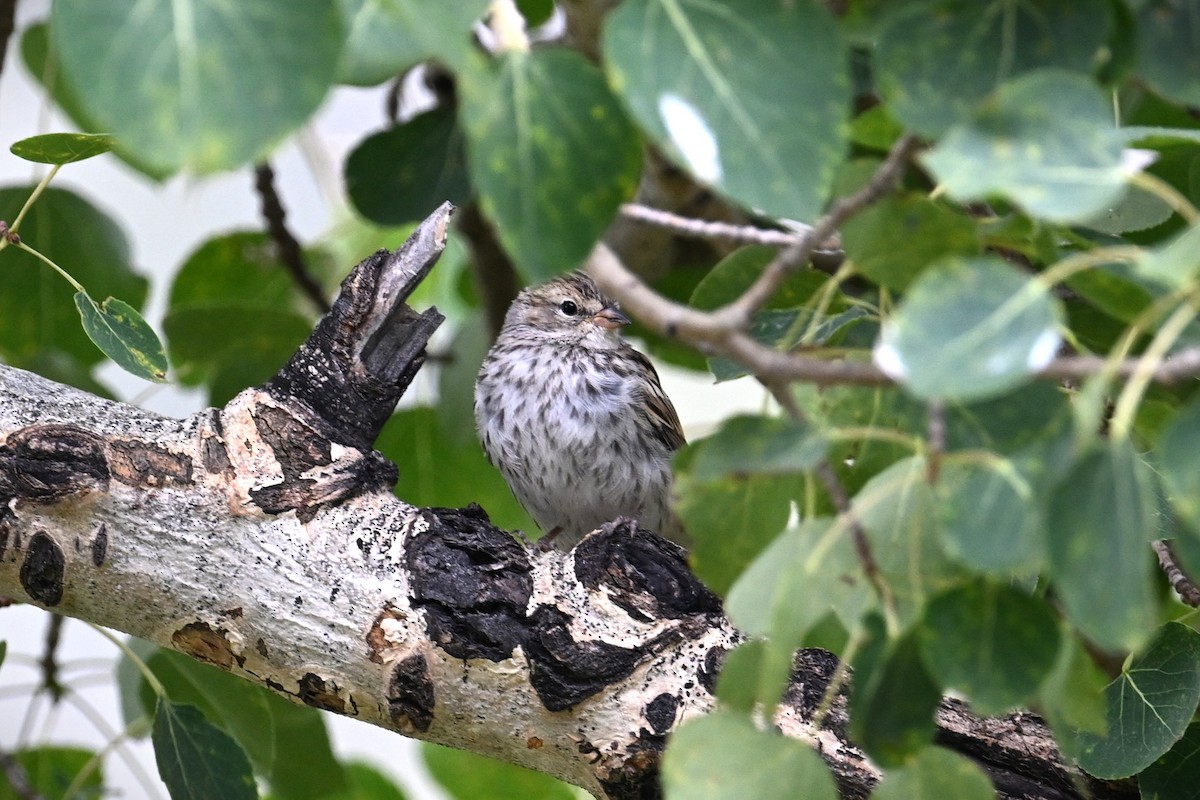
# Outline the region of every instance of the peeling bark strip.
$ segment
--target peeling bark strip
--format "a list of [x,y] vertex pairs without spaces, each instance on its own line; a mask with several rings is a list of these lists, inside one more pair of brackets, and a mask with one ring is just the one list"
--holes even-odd
[[336,684],[331,683],[328,689],[325,680],[316,674],[310,672],[303,675],[299,682],[299,697],[306,705],[340,714],[346,714],[346,703],[338,694]]
[[312,416],[309,410],[292,403],[289,407],[260,404],[253,410],[252,417],[260,438],[270,448],[283,475],[282,481],[250,489],[250,496],[265,513],[276,515],[294,510],[303,522],[310,522],[323,507],[334,505],[364,494],[390,489],[395,484],[398,474],[396,466],[374,451],[363,452],[347,446],[336,447],[331,437],[336,433]]
[[162,447],[149,443],[132,440],[113,440],[108,442],[108,465],[113,478],[132,486],[162,487],[169,486],[184,486],[192,483],[192,461],[188,456],[173,453]]
[[64,592],[66,560],[62,549],[52,537],[44,532],[38,531],[31,538],[19,573],[21,585],[30,598],[45,606],[52,607],[60,604]]
[[410,732],[423,732],[428,730],[432,722],[435,706],[435,688],[429,674],[428,665],[424,656],[417,654],[401,660],[392,670],[386,694],[389,714],[392,720],[401,730]]
[[105,453],[105,441],[103,437],[74,425],[48,424],[29,426],[10,433],[0,448],[0,501],[8,498],[43,503],[54,503],[66,497],[90,491],[106,491],[110,472]]
[[189,623],[172,634],[171,643],[174,648],[198,660],[213,664],[227,670],[231,670],[235,662],[240,666],[244,665],[244,658],[236,653],[227,637],[228,631],[223,628],[213,629],[207,622],[198,621]]

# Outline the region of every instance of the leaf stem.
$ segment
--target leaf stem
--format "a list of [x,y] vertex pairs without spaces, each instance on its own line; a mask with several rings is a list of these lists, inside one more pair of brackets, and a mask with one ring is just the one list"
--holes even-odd
[[169,699],[165,687],[149,668],[145,661],[136,654],[127,644],[105,629],[97,625],[89,623],[90,627],[113,643],[138,669],[157,696],[164,699]]
[[83,286],[79,283],[68,273],[53,261],[38,251],[23,242],[18,242],[16,246],[20,249],[31,254],[51,267],[73,286],[77,292],[87,293]]
[[[55,176],[62,165],[54,165],[46,175],[33,190],[15,219],[8,227],[10,234],[16,234],[22,222],[34,203],[41,195]],[[8,239],[0,238],[0,251],[10,243]]]
[[1127,437],[1144,393],[1157,369],[1163,362],[1167,353],[1197,314],[1191,300],[1182,303],[1161,327],[1137,363],[1133,373],[1124,387],[1116,404],[1111,425],[1111,436],[1118,441]]
[[1161,178],[1145,172],[1135,172],[1127,178],[1131,184],[1159,198],[1191,225],[1200,222],[1200,213],[1187,197]]

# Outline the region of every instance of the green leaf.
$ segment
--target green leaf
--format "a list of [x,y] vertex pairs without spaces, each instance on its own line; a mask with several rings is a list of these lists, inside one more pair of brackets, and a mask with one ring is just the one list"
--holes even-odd
[[516,0],[517,8],[525,19],[528,26],[535,27],[546,23],[554,13],[555,7],[554,0]]
[[[95,295],[120,297],[132,306],[140,306],[146,296],[147,282],[131,270],[130,244],[116,222],[78,195],[52,186],[35,202],[20,229],[22,240],[65,269]],[[75,290],[54,271],[28,253],[9,247],[0,254],[0,270],[4,277],[4,290],[0,294],[0,354],[9,365],[26,368],[52,350],[60,351],[86,367],[104,358],[81,327],[73,296]],[[34,187],[0,189],[0,218],[12,222]]]
[[[1080,730],[1103,734],[1107,731],[1105,690],[1108,678],[1093,661],[1075,636],[1064,635],[1056,665],[1041,688],[1038,707],[1056,731],[1060,745],[1070,745]],[[1075,756],[1073,749],[1069,754]]]
[[1143,800],[1179,800],[1196,797],[1197,787],[1200,787],[1200,723],[1192,723],[1169,751],[1147,767],[1138,777],[1139,794]]
[[7,642],[4,640],[0,640],[0,666],[2,666],[4,662],[7,652]]
[[507,530],[522,530],[533,535],[538,529],[513,496],[499,471],[489,464],[473,434],[473,425],[465,425],[467,435],[457,437],[439,422],[437,409],[426,407],[402,409],[393,415],[385,425],[375,444],[376,449],[401,466],[395,493],[406,501],[418,506],[461,507],[473,502],[481,505],[495,524]]
[[1044,532],[1039,508],[1035,503],[1034,488],[1013,462],[999,458],[982,463],[949,461],[943,465],[936,487],[939,530],[947,553],[957,561],[980,571],[1003,575],[1035,572],[1045,560]]
[[844,525],[828,518],[809,518],[786,530],[765,549],[738,578],[727,597],[725,609],[739,629],[749,635],[771,637],[787,641],[802,638],[809,628],[830,611],[834,611],[847,627],[854,626],[873,601],[871,590],[864,577],[848,531]]
[[1170,205],[1159,196],[1139,186],[1130,186],[1124,196],[1116,203],[1095,216],[1083,221],[1081,225],[1096,231],[1116,235],[1148,229],[1163,223],[1171,217],[1174,212]]
[[[82,130],[96,134],[104,129],[83,108],[74,89],[63,77],[57,48],[52,45],[49,26],[43,22],[25,28],[21,41],[22,57],[31,74],[38,80],[61,110]],[[160,179],[167,176],[163,171],[154,169],[135,153],[115,152],[116,156],[135,169],[152,178]]]
[[507,52],[496,70],[489,64],[476,64],[462,81],[462,117],[467,138],[471,182],[480,195],[485,213],[495,224],[502,244],[526,277],[539,281],[578,266],[613,219],[621,202],[631,196],[640,172],[641,152],[635,132],[598,71],[580,53],[562,49],[542,49],[534,52]]
[[974,400],[1000,394],[1022,384],[1052,360],[1060,342],[1060,306],[1042,283],[996,257],[949,261],[928,269],[915,283],[894,314],[884,324],[874,355],[877,364],[917,397]]
[[810,425],[780,417],[772,418],[754,415],[740,415],[726,419],[716,433],[705,440],[705,444],[692,463],[692,474],[699,480],[711,480],[729,475],[742,476],[753,474],[786,474],[806,471],[815,467],[824,457],[827,447],[826,439]]
[[1131,323],[1153,302],[1153,295],[1133,278],[1130,267],[1124,264],[1110,264],[1077,273],[1066,280],[1067,286],[1103,312],[1122,322]]
[[953,585],[961,578],[962,570],[950,560],[942,548],[936,521],[937,507],[933,491],[926,478],[927,465],[923,457],[910,457],[894,464],[871,478],[853,498],[852,505],[867,535],[876,563],[896,602],[901,621],[907,624],[919,615],[927,598]]
[[806,800],[835,800],[838,796],[832,777],[824,762],[808,744],[772,732],[758,730],[748,716],[718,711],[687,722],[673,735],[663,760],[662,779],[666,796],[674,800],[781,800],[802,797]]
[[169,343],[171,361],[176,366],[180,382],[186,385],[207,385],[209,404],[222,405],[245,388],[262,384],[279,370],[311,332],[312,326],[307,318],[290,311],[234,307],[230,308],[189,308],[172,311],[164,318],[163,327]]
[[1134,649],[1148,636],[1154,623],[1156,603],[1148,553],[1147,542],[1155,530],[1154,517],[1156,502],[1150,473],[1127,442],[1115,442],[1090,450],[1077,459],[1050,494],[1046,518],[1050,572],[1056,591],[1069,619],[1081,632],[1101,647]]
[[80,161],[106,153],[113,149],[115,143],[111,136],[100,134],[72,133],[52,133],[27,138],[14,143],[10,148],[11,153],[32,162],[60,165]]
[[765,637],[764,650],[756,667],[758,699],[771,705],[778,699],[790,672],[793,654],[810,630],[829,612],[834,611],[847,627],[855,626],[867,607],[874,602],[874,596],[862,573],[850,536],[844,525],[827,518],[810,518],[787,530],[773,541],[745,570],[730,589],[725,606],[731,620],[747,635]]
[[1193,535],[1200,535],[1200,471],[1196,467],[1196,453],[1200,451],[1200,400],[1194,400],[1186,405],[1174,418],[1158,439],[1157,461],[1172,508],[1189,527]]
[[966,693],[974,711],[985,716],[994,716],[1020,705],[1035,692],[1054,666],[1060,643],[1056,619],[1046,603],[1014,588],[978,580],[942,593],[929,602],[919,636],[925,662],[940,684]]
[[[700,310],[711,311],[735,300],[755,282],[764,269],[778,253],[777,248],[755,245],[739,248],[723,258],[697,284],[689,300],[690,305]],[[804,304],[828,282],[829,276],[814,270],[801,270],[791,273],[763,307],[767,309],[793,309]]]
[[1177,103],[1200,106],[1200,9],[1195,2],[1187,0],[1148,0],[1137,5],[1136,24],[1138,39],[1136,70],[1156,90]]
[[344,765],[349,785],[349,791],[345,796],[345,800],[405,800],[405,795],[392,781],[372,765],[361,762],[352,762]]
[[844,159],[846,124],[851,102],[846,49],[832,16],[815,2],[782,3],[771,0],[738,0],[716,4],[700,0],[626,0],[607,19],[603,39],[604,59],[611,81],[639,124],[666,153],[701,182],[710,185],[742,205],[773,215],[798,219],[815,219],[828,199],[837,165]]
[[421,750],[424,761],[441,789],[457,800],[477,800],[482,797],[492,800],[573,800],[574,794],[570,787],[548,775],[466,751],[444,747],[427,742],[422,744]]
[[929,747],[921,749],[909,763],[886,771],[883,778],[870,795],[873,800],[944,800],[949,797],[958,800],[991,800],[996,797],[996,792],[986,774],[972,761],[964,756],[939,747]]
[[236,167],[261,158],[316,110],[333,80],[343,42],[341,19],[335,0],[248,0],[232,5],[222,0],[190,0],[184,3],[94,3],[89,0],[65,0],[52,5],[51,22],[66,78],[75,86],[88,88],[77,96],[89,116],[114,135],[121,151],[136,154],[154,169],[167,173],[183,169],[202,174]]
[[[844,330],[873,318],[873,313],[862,306],[851,306],[843,311],[819,318],[810,309],[764,310],[755,312],[746,333],[759,343],[782,350],[790,349],[802,341],[809,346],[825,345]],[[718,382],[732,380],[749,374],[740,364],[728,358],[714,358],[709,361],[709,367]]]
[[1200,257],[1197,253],[1200,248],[1200,224],[1185,230],[1162,247],[1149,251],[1135,263],[1135,269],[1138,274],[1173,288],[1183,287],[1193,281],[1196,274],[1200,269]]
[[874,615],[867,618],[865,641],[854,662],[855,682],[850,701],[850,736],[878,763],[886,768],[902,765],[931,741],[936,730],[934,714],[941,697],[941,690],[928,673],[922,661],[916,636],[912,632],[896,640],[888,640],[881,617]]
[[168,365],[162,344],[153,330],[133,307],[123,301],[110,297],[99,305],[84,291],[75,294],[75,302],[85,332],[101,351],[127,372],[150,381],[165,382]]
[[257,796],[256,786],[246,754],[232,738],[204,719],[203,715],[193,706],[177,704],[160,699],[156,712],[152,736],[159,773],[174,800],[207,800],[218,797],[228,800],[254,800]]
[[[14,751],[12,755],[24,771],[35,796],[49,800],[59,800],[76,777],[96,756],[94,752],[80,748],[55,746],[43,746]],[[75,797],[100,797],[104,790],[102,770],[98,765],[83,783]],[[30,796],[26,793],[19,793],[13,788],[4,772],[0,770],[0,800],[24,800]]]
[[[684,471],[677,475],[674,491],[678,500],[677,511],[693,544],[691,551],[692,565],[696,573],[710,588],[719,593],[727,591],[737,577],[759,552],[783,530],[789,516],[791,499],[795,493],[797,479],[791,476],[752,475],[742,477],[728,476],[706,482]],[[692,447],[706,447],[706,441]]]
[[[175,652],[157,648],[146,642],[134,639],[129,643],[164,686],[171,701],[197,707],[206,719],[226,732],[244,749],[256,772],[267,780],[277,800],[317,800],[346,789],[346,777],[333,753],[323,717],[316,709],[292,704],[265,689],[212,666],[201,663]],[[129,659],[123,659],[117,669],[126,724],[154,711],[158,700]]]
[[455,112],[452,108],[437,107],[402,124],[372,135],[359,144],[348,156],[345,165],[346,189],[355,208],[366,218],[381,225],[394,225],[422,220],[447,200],[460,207],[469,200],[471,192],[462,137]]
[[372,86],[392,78],[419,62],[433,57],[450,67],[460,67],[472,47],[472,26],[487,10],[488,0],[463,0],[439,5],[434,14],[422,0],[339,0],[346,30],[346,43],[338,70],[338,82],[362,86]]
[[952,125],[967,118],[990,93],[1012,78],[1040,67],[1058,67],[1090,74],[1104,59],[1112,22],[1110,5],[1102,0],[1043,1],[1034,3],[980,2],[973,0],[925,0],[894,5],[895,10],[884,22],[878,39],[876,64],[883,96],[897,118],[913,130],[933,139]]
[[980,240],[974,222],[968,217],[914,193],[885,199],[848,220],[841,230],[846,255],[853,263],[858,272],[882,286],[903,291],[930,263],[949,256],[975,256],[981,251]]
[[1200,635],[1180,623],[1170,622],[1162,626],[1147,647],[1106,690],[1108,734],[1103,737],[1087,733],[1080,734],[1079,765],[1090,774],[1103,779],[1119,779],[1138,773],[1152,764],[1175,744],[1185,732],[1200,701]]
[[210,402],[220,406],[246,387],[260,384],[272,376],[311,332],[312,324],[308,306],[301,306],[296,288],[265,234],[242,232],[211,238],[189,256],[173,282],[163,326],[178,379],[186,385],[208,385]]
[[1002,86],[970,121],[955,126],[921,159],[951,196],[961,201],[976,201],[998,194],[1012,200],[1036,217],[1059,222],[1085,222],[1116,204],[1125,193],[1127,169],[1122,163],[1123,137],[1113,128],[1109,103],[1097,85],[1082,75],[1048,71],[1029,74]]
[[727,654],[719,672],[717,683],[717,695],[723,705],[734,711],[748,714],[753,712],[763,693],[760,686],[764,663],[767,656],[768,643],[762,639],[752,639],[741,644]]

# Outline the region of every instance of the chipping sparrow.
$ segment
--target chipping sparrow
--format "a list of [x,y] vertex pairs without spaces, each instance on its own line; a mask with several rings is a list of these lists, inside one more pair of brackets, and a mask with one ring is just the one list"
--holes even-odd
[[620,516],[635,516],[646,527],[680,541],[684,532],[668,507],[671,483],[670,458],[685,442],[677,414],[649,360],[620,337],[618,330],[630,321],[587,275],[577,271],[522,291],[510,307],[498,338],[484,360],[476,381],[474,409],[478,433],[489,460],[500,469],[513,493],[558,548],[570,548],[587,533]]

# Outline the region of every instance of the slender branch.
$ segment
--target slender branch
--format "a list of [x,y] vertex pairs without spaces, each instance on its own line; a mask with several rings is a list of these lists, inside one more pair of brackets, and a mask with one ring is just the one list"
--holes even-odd
[[255,187],[260,197],[262,213],[270,236],[278,248],[280,260],[300,289],[313,303],[321,313],[328,313],[331,307],[321,287],[311,273],[302,252],[301,246],[286,225],[286,214],[275,186],[274,173],[269,163],[264,161],[255,167]]
[[927,480],[930,485],[936,484],[940,471],[942,457],[945,453],[946,439],[945,406],[943,401],[939,400],[929,401],[928,408],[927,435],[928,442],[927,457]]
[[42,681],[41,688],[45,689],[55,703],[62,699],[65,689],[59,678],[60,668],[57,658],[57,653],[65,618],[62,614],[51,613],[47,627],[43,655],[39,662],[42,673]]
[[[747,225],[737,225],[724,222],[697,219],[636,203],[626,203],[620,207],[621,214],[630,219],[670,230],[677,234],[706,239],[726,239],[744,243],[769,246],[786,247],[799,244],[805,235],[812,230],[812,226],[800,225],[801,234]],[[828,241],[822,252],[837,252],[840,248],[840,242]]]
[[748,323],[750,315],[766,303],[791,272],[803,265],[820,246],[837,233],[838,228],[848,219],[892,190],[919,144],[917,137],[909,135],[900,138],[894,145],[886,158],[866,185],[856,192],[833,203],[830,209],[799,242],[785,249],[770,263],[752,286],[737,300],[728,307]]
[[[606,245],[597,244],[586,263],[586,269],[605,292],[620,301],[624,310],[661,335],[686,341],[706,355],[723,355],[736,361],[754,375],[766,380],[801,381],[822,385],[892,386],[895,382],[873,364],[866,361],[836,360],[780,351],[762,344],[745,333],[727,316],[720,316],[721,310],[704,312],[670,300],[660,295],[624,266]],[[1057,358],[1036,374],[1037,378],[1049,380],[1080,380],[1102,372],[1106,359],[1096,356],[1070,356]],[[1158,365],[1150,376],[1153,382],[1169,385],[1200,375],[1200,345],[1180,351]],[[1138,370],[1142,359],[1130,358],[1116,364],[1112,377],[1126,380]]]
[[1156,540],[1152,545],[1162,569],[1173,589],[1177,592],[1184,603],[1192,607],[1200,607],[1200,588],[1183,570],[1179,564],[1168,541],[1164,540]]
[[[860,566],[871,584],[885,609],[893,609],[893,599],[872,552],[866,533],[851,503],[849,495],[828,458],[823,458],[817,465],[814,471],[824,487],[839,514],[846,521]],[[764,381],[760,381],[792,419],[803,422],[806,418],[787,386],[781,383]]]
[[520,286],[514,264],[502,247],[491,224],[483,215],[478,200],[473,199],[462,209],[457,218],[458,231],[464,236],[471,251],[471,262],[476,284],[479,289],[489,332],[492,337],[498,335],[509,306],[518,293]]

